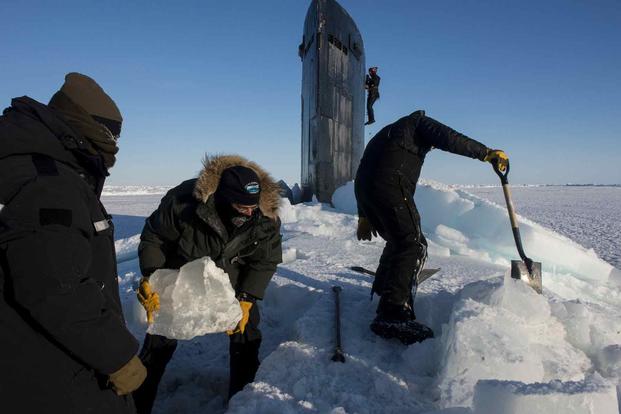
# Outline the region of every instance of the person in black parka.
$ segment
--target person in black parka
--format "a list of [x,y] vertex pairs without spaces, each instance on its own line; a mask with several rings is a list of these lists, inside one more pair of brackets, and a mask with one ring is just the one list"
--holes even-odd
[[[255,163],[235,155],[222,155],[205,158],[203,169],[197,178],[185,181],[168,192],[157,209],[146,221],[139,247],[139,257],[142,277],[138,298],[147,312],[148,320],[159,305],[158,293],[152,291],[148,279],[157,268],[178,269],[186,263],[204,257],[209,257],[228,274],[243,313],[242,319],[235,330],[228,332],[230,339],[229,351],[230,363],[229,398],[254,379],[259,363],[258,355],[261,342],[261,333],[258,327],[260,318],[258,301],[263,299],[265,290],[282,259],[280,224],[278,213],[280,201],[280,187],[264,170]],[[157,335],[147,334],[141,353],[149,372],[147,380],[134,394],[138,414],[147,414],[151,412],[161,377],[177,346],[176,340]]]
[[365,77],[365,89],[367,89],[367,100],[366,104],[367,108],[367,121],[364,125],[369,125],[375,122],[373,106],[380,96],[379,91],[379,86],[381,78],[377,74],[378,67],[372,67],[368,69],[369,74]]
[[138,344],[125,325],[118,288],[112,223],[99,198],[104,180],[114,163],[122,117],[114,102],[90,77],[71,72],[47,106],[28,97],[15,98],[0,118],[0,412],[7,413],[130,414],[136,411],[130,394],[144,379],[147,372],[137,356]]
[[396,337],[406,344],[421,341],[434,335],[430,329],[416,322],[413,310],[413,296],[417,287],[415,282],[427,259],[427,243],[420,226],[420,217],[413,200],[415,189],[426,155],[433,147],[471,158],[497,163],[503,172],[509,160],[503,151],[490,149],[478,142],[425,115],[424,111],[417,111],[383,128],[372,138],[366,147],[358,169],[355,181],[355,195],[357,200],[359,215],[357,235],[359,240],[369,240],[378,233],[386,242],[371,290],[380,296],[376,317],[370,327],[378,335],[388,338]]

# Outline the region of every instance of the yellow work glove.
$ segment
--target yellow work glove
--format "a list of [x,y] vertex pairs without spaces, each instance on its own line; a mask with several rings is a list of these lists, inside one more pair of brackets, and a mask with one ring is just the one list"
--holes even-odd
[[134,391],[142,384],[146,377],[147,371],[145,367],[137,356],[134,356],[131,360],[117,371],[109,375],[109,382],[117,395],[125,395]]
[[505,152],[501,150],[496,150],[488,149],[487,154],[484,159],[484,161],[489,162],[493,164],[497,164],[498,168],[501,172],[505,172],[509,161],[509,159]]
[[250,310],[253,306],[253,302],[241,300],[239,302],[242,312],[242,319],[238,323],[234,330],[227,330],[226,332],[229,336],[237,333],[241,333],[243,334],[248,323],[249,319]]
[[140,281],[137,297],[139,301],[146,311],[147,315],[147,320],[148,324],[152,324],[154,321],[153,312],[159,310],[160,306],[159,296],[157,292],[152,291],[148,278],[143,277]]
[[377,231],[373,227],[366,217],[359,217],[357,231],[357,240],[371,240],[373,236],[377,237]]

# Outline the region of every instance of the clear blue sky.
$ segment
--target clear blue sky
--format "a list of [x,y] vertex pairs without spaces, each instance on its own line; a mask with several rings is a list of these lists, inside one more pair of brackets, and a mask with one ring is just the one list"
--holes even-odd
[[[203,153],[239,153],[264,165],[277,178],[299,182],[300,160],[300,99],[301,65],[297,50],[309,1],[70,1],[0,1],[0,98],[3,107],[8,106],[12,97],[28,95],[45,103],[60,86],[66,72],[77,71],[93,76],[117,102],[125,117],[120,156],[108,184],[173,184],[196,175]],[[621,3],[617,0],[577,1],[509,1],[485,0],[417,1],[341,0],[356,22],[364,38],[368,66],[379,66],[382,99],[375,104],[377,124],[366,128],[367,140],[385,124],[417,109],[425,109],[428,115],[492,147],[506,150],[512,162],[510,181],[517,183],[621,183]],[[486,164],[433,150],[428,156],[422,176],[448,183],[496,183],[497,178]]]

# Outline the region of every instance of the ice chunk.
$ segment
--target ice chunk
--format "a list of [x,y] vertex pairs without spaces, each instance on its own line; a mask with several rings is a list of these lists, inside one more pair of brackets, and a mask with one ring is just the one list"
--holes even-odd
[[455,304],[450,321],[443,331],[441,342],[444,349],[443,365],[440,376],[439,386],[445,407],[460,405],[465,406],[470,405],[475,385],[479,380],[492,378],[532,383],[560,379],[566,381],[583,380],[585,371],[591,368],[591,363],[585,354],[568,343],[563,325],[551,315],[551,309],[546,300],[523,282],[511,279],[507,272],[503,284],[496,285],[480,282],[464,289],[461,299]]
[[294,261],[298,258],[297,249],[293,248],[287,248],[283,250],[282,255],[282,264],[286,264],[290,263]]
[[573,414],[618,414],[616,388],[597,376],[580,382],[564,382],[556,380],[546,383],[536,383],[528,384],[512,381],[482,380],[476,384],[473,408],[473,414],[495,414],[499,413],[508,414],[554,413]]
[[354,183],[355,182],[351,181],[346,183],[342,186],[336,189],[332,196],[332,205],[338,210],[350,214],[358,214],[357,203],[354,192]]
[[241,310],[228,276],[222,269],[218,268],[210,258],[204,257],[186,264],[178,270],[164,269],[158,270],[151,275],[150,282],[153,290],[160,295],[160,309],[155,315],[155,321],[146,331],[151,334],[163,335],[169,338],[188,340],[192,338],[210,333],[223,332],[229,329],[233,329],[241,318]]
[[281,199],[281,205],[279,211],[279,217],[283,224],[289,223],[293,223],[297,221],[296,210],[292,205],[287,199]]
[[427,240],[428,246],[428,254],[431,256],[449,257],[450,255],[450,249],[446,247],[440,245],[436,243],[429,239]]

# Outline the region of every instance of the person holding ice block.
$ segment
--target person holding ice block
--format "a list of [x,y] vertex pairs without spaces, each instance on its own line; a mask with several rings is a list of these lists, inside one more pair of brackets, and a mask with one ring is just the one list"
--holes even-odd
[[[261,342],[261,333],[258,327],[260,316],[257,301],[262,299],[266,288],[282,259],[280,224],[278,213],[280,197],[278,184],[257,164],[235,155],[206,156],[203,169],[197,178],[185,181],[166,194],[155,212],[146,220],[139,247],[139,257],[142,276],[137,297],[147,312],[148,320],[153,321],[153,312],[159,308],[159,297],[149,284],[149,277],[156,269],[178,269],[185,264],[202,257],[209,257],[227,273],[239,301],[243,316],[235,329],[227,332],[230,337],[230,369],[229,398],[253,380],[259,365],[258,355]],[[147,334],[140,354],[148,370],[147,380],[134,394],[138,412],[142,414],[151,412],[158,385],[175,350],[178,341],[161,336]]]

